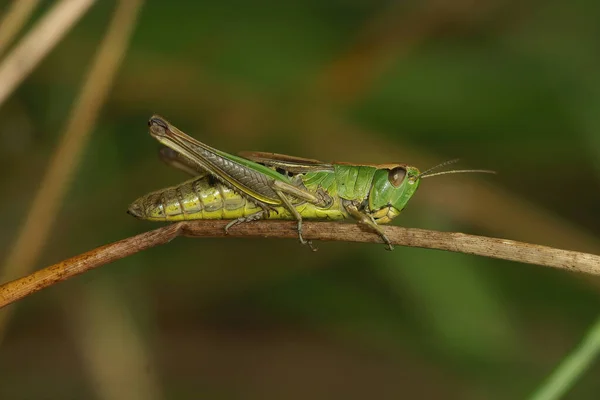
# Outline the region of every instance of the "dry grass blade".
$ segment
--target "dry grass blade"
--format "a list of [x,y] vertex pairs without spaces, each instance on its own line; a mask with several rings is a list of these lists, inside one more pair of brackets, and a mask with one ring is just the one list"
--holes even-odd
[[140,328],[135,322],[125,294],[115,289],[112,279],[100,279],[82,289],[79,303],[74,305],[72,301],[67,302],[67,316],[75,332],[74,337],[81,353],[97,399],[124,400],[155,400],[161,398],[161,387],[154,367],[153,353],[141,338]]
[[[196,221],[192,222],[180,222],[103,246],[53,265],[27,276],[0,286],[0,308],[26,296],[82,273],[155,246],[167,243],[178,236],[197,237],[297,238],[296,223],[288,221],[260,221],[239,225],[225,234],[224,227],[230,221]],[[448,232],[444,232],[388,226],[384,228],[386,234],[395,245],[443,250],[496,258],[596,275],[600,275],[600,256],[508,240]],[[303,226],[303,235],[305,239],[316,240],[373,243],[381,243],[380,237],[376,234],[363,231],[357,224],[343,224],[331,222],[305,222]]]
[[39,0],[14,0],[11,8],[0,22],[0,55],[3,54],[6,49],[31,15],[39,3]]
[[[77,167],[78,156],[82,151],[122,59],[143,0],[121,0],[119,4],[74,108],[62,142],[56,153],[16,245],[7,265],[5,275],[12,276],[18,268],[31,269],[46,240],[53,221],[52,215],[56,215],[72,173]],[[100,398],[123,399],[151,399],[160,398],[160,389],[150,367],[149,355],[138,335],[135,324],[127,313],[127,308],[119,304],[113,292],[110,296],[103,296],[110,287],[101,288],[93,285],[78,304],[80,313],[69,312],[69,317],[79,316],[76,324],[78,343],[85,360],[85,366]],[[3,328],[7,326],[10,315],[6,310],[0,316],[0,341],[2,338]],[[18,264],[19,260],[25,260],[25,264]],[[115,367],[114,360],[120,360]],[[114,347],[119,342],[120,346]]]
[[[161,389],[152,358],[153,352],[149,350],[138,325],[132,316],[128,303],[112,280],[108,278],[87,286],[81,295],[81,300],[75,310],[71,301],[64,302],[70,326],[83,359],[83,366],[99,399],[126,400],[151,400],[161,398]],[[95,72],[90,72],[90,78],[86,82],[84,92],[90,95],[90,104],[97,102],[103,103],[107,93],[94,100],[93,92],[98,90],[98,84],[105,88],[110,88],[120,59],[124,54],[143,0],[120,0],[107,33],[104,45],[97,58],[104,61],[98,63]],[[84,125],[93,126],[94,122],[90,120]],[[93,115],[88,118],[96,119]],[[95,109],[99,111],[98,105]]]
[[[105,100],[111,83],[123,56],[134,25],[134,21],[141,2],[133,1],[123,1],[118,9],[98,52],[70,116],[65,132],[36,194],[26,220],[8,257],[2,275],[2,280],[13,279],[28,272],[34,267],[43,246],[47,239],[72,175],[76,168],[81,154],[101,107]],[[0,313],[0,341],[9,316],[7,312]],[[73,1],[67,3],[83,3]]]
[[0,67],[0,104],[1,106],[14,90],[34,68],[56,45],[94,2],[94,0],[63,0],[44,16],[41,20],[6,57]]

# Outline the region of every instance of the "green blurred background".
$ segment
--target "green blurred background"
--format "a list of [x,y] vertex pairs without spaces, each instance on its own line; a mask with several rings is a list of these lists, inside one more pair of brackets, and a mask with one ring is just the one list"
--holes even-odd
[[[186,132],[224,151],[263,150],[326,160],[365,162],[406,162],[422,168],[459,156],[462,167],[497,169],[498,176],[446,176],[424,181],[396,225],[495,236],[599,254],[600,250],[600,2],[591,0],[561,1],[459,1],[307,0],[300,2],[151,0],[144,3],[125,57],[104,103],[36,269],[102,245],[161,225],[137,220],[125,213],[130,202],[145,193],[184,181],[187,176],[162,164],[157,157],[158,144],[147,133],[146,121],[157,112]],[[386,252],[383,246],[348,243],[319,243],[315,254],[291,240],[177,239],[172,243],[137,254],[41,292],[10,306],[15,311],[0,348],[0,399],[60,398],[139,399],[209,398],[230,399],[380,398],[517,399],[529,396],[583,336],[598,315],[600,279],[527,265],[458,254],[410,248]],[[117,2],[99,1],[0,108],[0,261],[8,256],[59,140]],[[596,399],[600,397],[600,367],[598,363],[579,379],[565,399]],[[42,0],[29,27],[55,3]],[[0,13],[12,3],[2,1]]]

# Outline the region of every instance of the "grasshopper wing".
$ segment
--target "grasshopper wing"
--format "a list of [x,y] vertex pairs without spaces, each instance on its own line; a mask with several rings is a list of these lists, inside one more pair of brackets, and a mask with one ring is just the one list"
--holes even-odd
[[240,156],[255,162],[266,166],[284,170],[293,173],[304,173],[318,171],[333,171],[333,166],[332,164],[313,159],[298,157],[275,153],[265,152],[245,151],[238,153]]
[[195,170],[204,170],[217,178],[223,183],[258,202],[273,205],[282,205],[282,199],[279,192],[293,193],[294,196],[314,203],[319,201],[314,195],[292,185],[289,177],[270,168],[245,158],[229,154],[211,147],[189,136],[169,123],[161,117],[154,115],[149,122],[150,132],[153,137],[176,153],[176,160],[183,161],[182,164]]
[[168,165],[178,169],[192,176],[202,176],[207,174],[206,170],[198,166],[198,164],[194,162],[182,154],[168,147],[164,146],[159,149],[159,157],[162,161]]

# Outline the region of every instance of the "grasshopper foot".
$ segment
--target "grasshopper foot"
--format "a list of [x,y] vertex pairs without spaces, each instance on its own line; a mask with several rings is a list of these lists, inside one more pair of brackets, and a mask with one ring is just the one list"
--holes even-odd
[[388,237],[384,234],[381,235],[381,236],[383,240],[387,246],[386,245],[386,250],[390,251],[394,250],[394,247]]
[[314,247],[311,240],[305,240],[302,235],[302,219],[298,220],[297,229],[299,240],[302,245],[308,245],[309,247],[313,252],[318,250],[318,248]]
[[[394,247],[391,242],[389,238],[387,236],[383,231],[380,226],[375,224],[375,226],[370,227],[375,229],[373,230],[379,235],[382,240],[386,245],[386,250],[391,251],[395,248]],[[374,220],[373,223],[375,223]]]
[[318,250],[318,248],[314,246],[311,240],[304,240],[301,236],[300,239],[301,244],[309,246],[310,250],[314,252]]
[[263,210],[250,215],[249,215],[245,217],[241,217],[234,220],[233,220],[226,225],[224,229],[225,230],[225,234],[228,234],[228,230],[232,227],[239,224],[258,220],[263,218],[266,212],[266,211]]

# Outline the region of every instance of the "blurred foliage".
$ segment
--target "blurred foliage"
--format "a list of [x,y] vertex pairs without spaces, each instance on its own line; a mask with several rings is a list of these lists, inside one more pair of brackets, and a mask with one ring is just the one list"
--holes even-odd
[[[369,144],[376,143],[399,161],[442,160],[459,157],[469,166],[496,169],[500,175],[484,179],[594,239],[600,234],[600,102],[599,3],[591,0],[560,1],[400,2],[377,0],[279,2],[267,1],[192,2],[147,0],[126,57],[38,266],[42,266],[156,226],[125,215],[128,204],[140,195],[186,179],[157,161],[157,144],[146,133],[145,120],[156,111],[199,139],[225,151],[264,150],[330,160],[388,162]],[[109,316],[95,322],[97,340],[79,340],[82,325],[103,302],[90,296],[105,296],[121,306],[144,350],[148,370],[157,388],[156,398],[380,398],[509,399],[527,397],[578,342],[599,312],[598,279],[496,260],[409,248],[386,253],[381,246],[321,242],[316,254],[290,240],[180,239],[115,263],[21,301],[0,353],[0,398],[89,398],[99,391],[84,347],[105,348],[107,361],[126,352]],[[0,109],[0,184],[0,258],[5,256],[28,209],[116,2],[101,0]],[[425,182],[397,223],[409,226],[498,236],[492,223],[475,223],[427,200],[440,185],[463,179],[448,176]],[[566,399],[595,399],[600,391],[600,365],[584,374]],[[511,216],[512,238],[520,240],[524,216],[516,212]],[[334,120],[352,128],[347,137],[327,125]],[[45,1],[35,15],[38,19],[52,2]],[[573,249],[600,252],[598,247]]]

